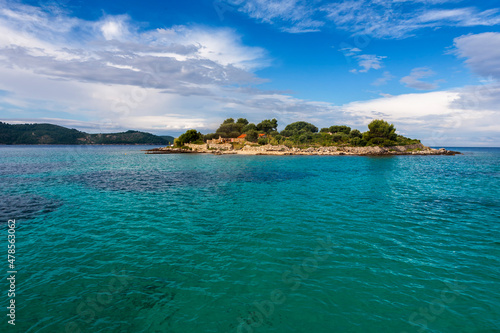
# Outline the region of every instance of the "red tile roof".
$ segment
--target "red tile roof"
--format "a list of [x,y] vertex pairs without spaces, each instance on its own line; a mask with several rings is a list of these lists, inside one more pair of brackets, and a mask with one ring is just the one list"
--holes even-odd
[[239,138],[244,138],[248,135],[247,134],[243,134],[239,136],[237,137]]
[[259,134],[259,137],[265,136],[265,134],[261,134],[263,133]]

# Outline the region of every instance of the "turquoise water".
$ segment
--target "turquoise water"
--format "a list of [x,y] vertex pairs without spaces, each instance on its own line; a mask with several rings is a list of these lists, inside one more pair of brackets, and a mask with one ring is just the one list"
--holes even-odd
[[[6,252],[7,219],[17,218],[16,246],[16,327],[8,326],[4,309],[1,332],[420,332],[500,332],[500,149],[460,149],[465,155],[370,157],[336,156],[222,156],[200,155],[145,155],[138,146],[80,147],[14,147],[0,147],[0,210],[3,246]],[[6,291],[1,305],[7,306]],[[7,271],[6,260],[0,270]]]

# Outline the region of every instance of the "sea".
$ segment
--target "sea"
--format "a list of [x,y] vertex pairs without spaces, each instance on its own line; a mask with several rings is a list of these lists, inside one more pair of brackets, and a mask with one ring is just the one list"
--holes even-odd
[[500,148],[449,148],[464,153],[456,156],[256,156],[196,154],[147,155],[143,150],[151,146],[0,146],[0,272],[2,276],[0,322],[0,332],[58,333],[99,332],[245,333],[284,332],[324,333],[339,332],[466,332],[489,333],[500,332]]

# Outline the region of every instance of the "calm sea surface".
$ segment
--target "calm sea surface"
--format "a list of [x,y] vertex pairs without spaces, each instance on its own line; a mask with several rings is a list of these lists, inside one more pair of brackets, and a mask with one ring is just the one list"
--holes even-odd
[[7,324],[7,279],[3,281],[0,332],[304,332],[308,333],[339,332],[500,332],[500,149],[461,148],[462,156],[399,156],[395,157],[146,155],[139,150],[150,147],[132,146],[83,147],[71,146],[4,146],[0,148],[0,201],[1,253],[0,272],[7,277],[7,220],[16,218],[16,327]]

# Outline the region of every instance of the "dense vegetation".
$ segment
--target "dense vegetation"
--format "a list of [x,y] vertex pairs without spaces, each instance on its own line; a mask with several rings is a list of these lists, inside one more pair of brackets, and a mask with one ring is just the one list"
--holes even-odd
[[[205,141],[215,138],[236,138],[242,134],[246,134],[245,139],[250,142],[261,144],[270,144],[274,145],[283,144],[290,147],[325,146],[386,146],[407,145],[421,142],[418,140],[410,139],[397,134],[394,125],[390,124],[383,120],[373,120],[368,126],[368,131],[363,133],[357,129],[353,129],[344,125],[334,125],[329,127],[323,128],[318,132],[318,128],[314,125],[310,123],[302,121],[292,123],[288,125],[280,132],[277,131],[278,123],[276,119],[266,119],[256,125],[243,118],[236,119],[228,118],[219,126],[215,133],[211,133],[203,136],[203,140]],[[194,130],[190,130],[177,139],[180,145],[187,143],[201,142],[202,134]]]
[[0,144],[73,144],[71,145],[80,144],[158,144],[165,145],[173,142],[173,137],[165,136],[161,137],[148,133],[130,130],[130,131],[120,133],[98,134],[90,134],[73,129],[69,129],[61,126],[49,124],[24,124],[14,125],[0,122]]
[[203,135],[199,132],[195,131],[197,130],[191,129],[193,130],[188,130],[188,131],[181,135],[176,139],[175,140],[175,144],[178,146],[183,146],[187,143],[198,143],[202,144],[203,142]]

